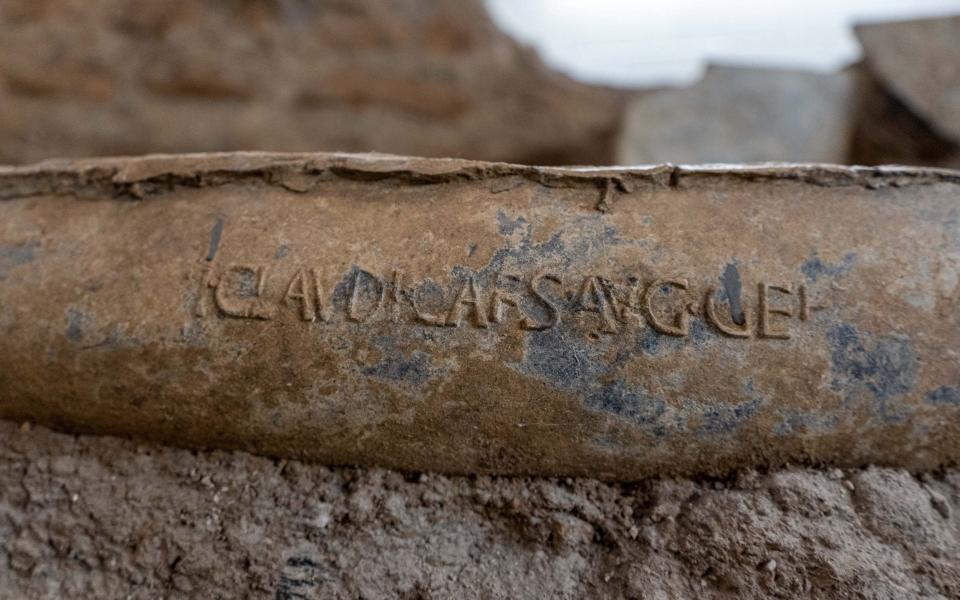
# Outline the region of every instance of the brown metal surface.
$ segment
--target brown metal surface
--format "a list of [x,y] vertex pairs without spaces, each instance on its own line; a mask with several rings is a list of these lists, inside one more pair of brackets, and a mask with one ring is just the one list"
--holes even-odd
[[952,171],[771,166],[738,168],[559,169],[379,156],[229,154],[44,163],[0,172],[0,415],[77,430],[134,435],[191,446],[218,446],[329,462],[455,472],[574,474],[630,479],[651,474],[708,473],[794,461],[847,465],[871,462],[922,468],[955,461],[960,455],[960,174]]

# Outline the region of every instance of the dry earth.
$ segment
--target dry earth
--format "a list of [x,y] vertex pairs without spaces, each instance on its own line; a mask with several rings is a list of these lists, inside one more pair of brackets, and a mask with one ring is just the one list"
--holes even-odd
[[960,501],[960,469],[916,476],[900,470],[880,468],[853,471],[789,469],[773,473],[743,472],[724,480],[654,480],[624,485],[590,480],[457,477],[324,467],[223,452],[192,452],[103,437],[72,436],[0,422],[0,595],[4,598],[238,597],[313,598],[654,598],[713,597],[946,598],[960,596],[958,508]]

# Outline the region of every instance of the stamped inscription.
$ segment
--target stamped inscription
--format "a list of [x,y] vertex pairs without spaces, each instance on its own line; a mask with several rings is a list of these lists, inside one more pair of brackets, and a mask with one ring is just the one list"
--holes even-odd
[[597,335],[613,335],[632,324],[650,327],[664,335],[682,337],[689,335],[691,318],[701,318],[720,334],[732,338],[790,339],[792,329],[825,306],[813,301],[806,285],[784,282],[759,281],[740,290],[739,279],[734,293],[725,286],[694,281],[690,276],[640,277],[609,277],[601,274],[573,275],[548,271],[482,274],[459,271],[443,282],[413,277],[400,268],[383,275],[356,266],[346,273],[331,273],[310,266],[275,274],[265,265],[235,264],[217,268],[204,266],[195,313],[201,317],[216,313],[224,317],[269,320],[288,314],[305,322],[327,323],[341,321],[367,325],[379,322],[406,323],[429,327],[488,329],[506,327],[527,331],[549,330],[567,319],[591,319]]

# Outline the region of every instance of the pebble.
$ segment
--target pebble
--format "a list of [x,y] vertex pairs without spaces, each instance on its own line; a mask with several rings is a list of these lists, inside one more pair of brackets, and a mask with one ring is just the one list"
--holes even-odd
[[927,489],[930,496],[930,502],[934,509],[945,519],[949,519],[950,517],[951,509],[949,504],[945,497],[936,491]]

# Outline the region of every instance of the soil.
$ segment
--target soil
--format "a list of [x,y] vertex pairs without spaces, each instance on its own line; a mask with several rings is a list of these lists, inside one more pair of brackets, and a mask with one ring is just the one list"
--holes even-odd
[[959,597],[960,468],[916,476],[901,470],[875,467],[851,471],[790,468],[770,473],[745,471],[723,480],[650,480],[626,484],[583,479],[460,477],[327,467],[219,451],[194,452],[105,437],[67,435],[3,421],[0,434],[0,598],[62,598],[255,597],[296,598],[552,598],[811,597],[850,598]]

